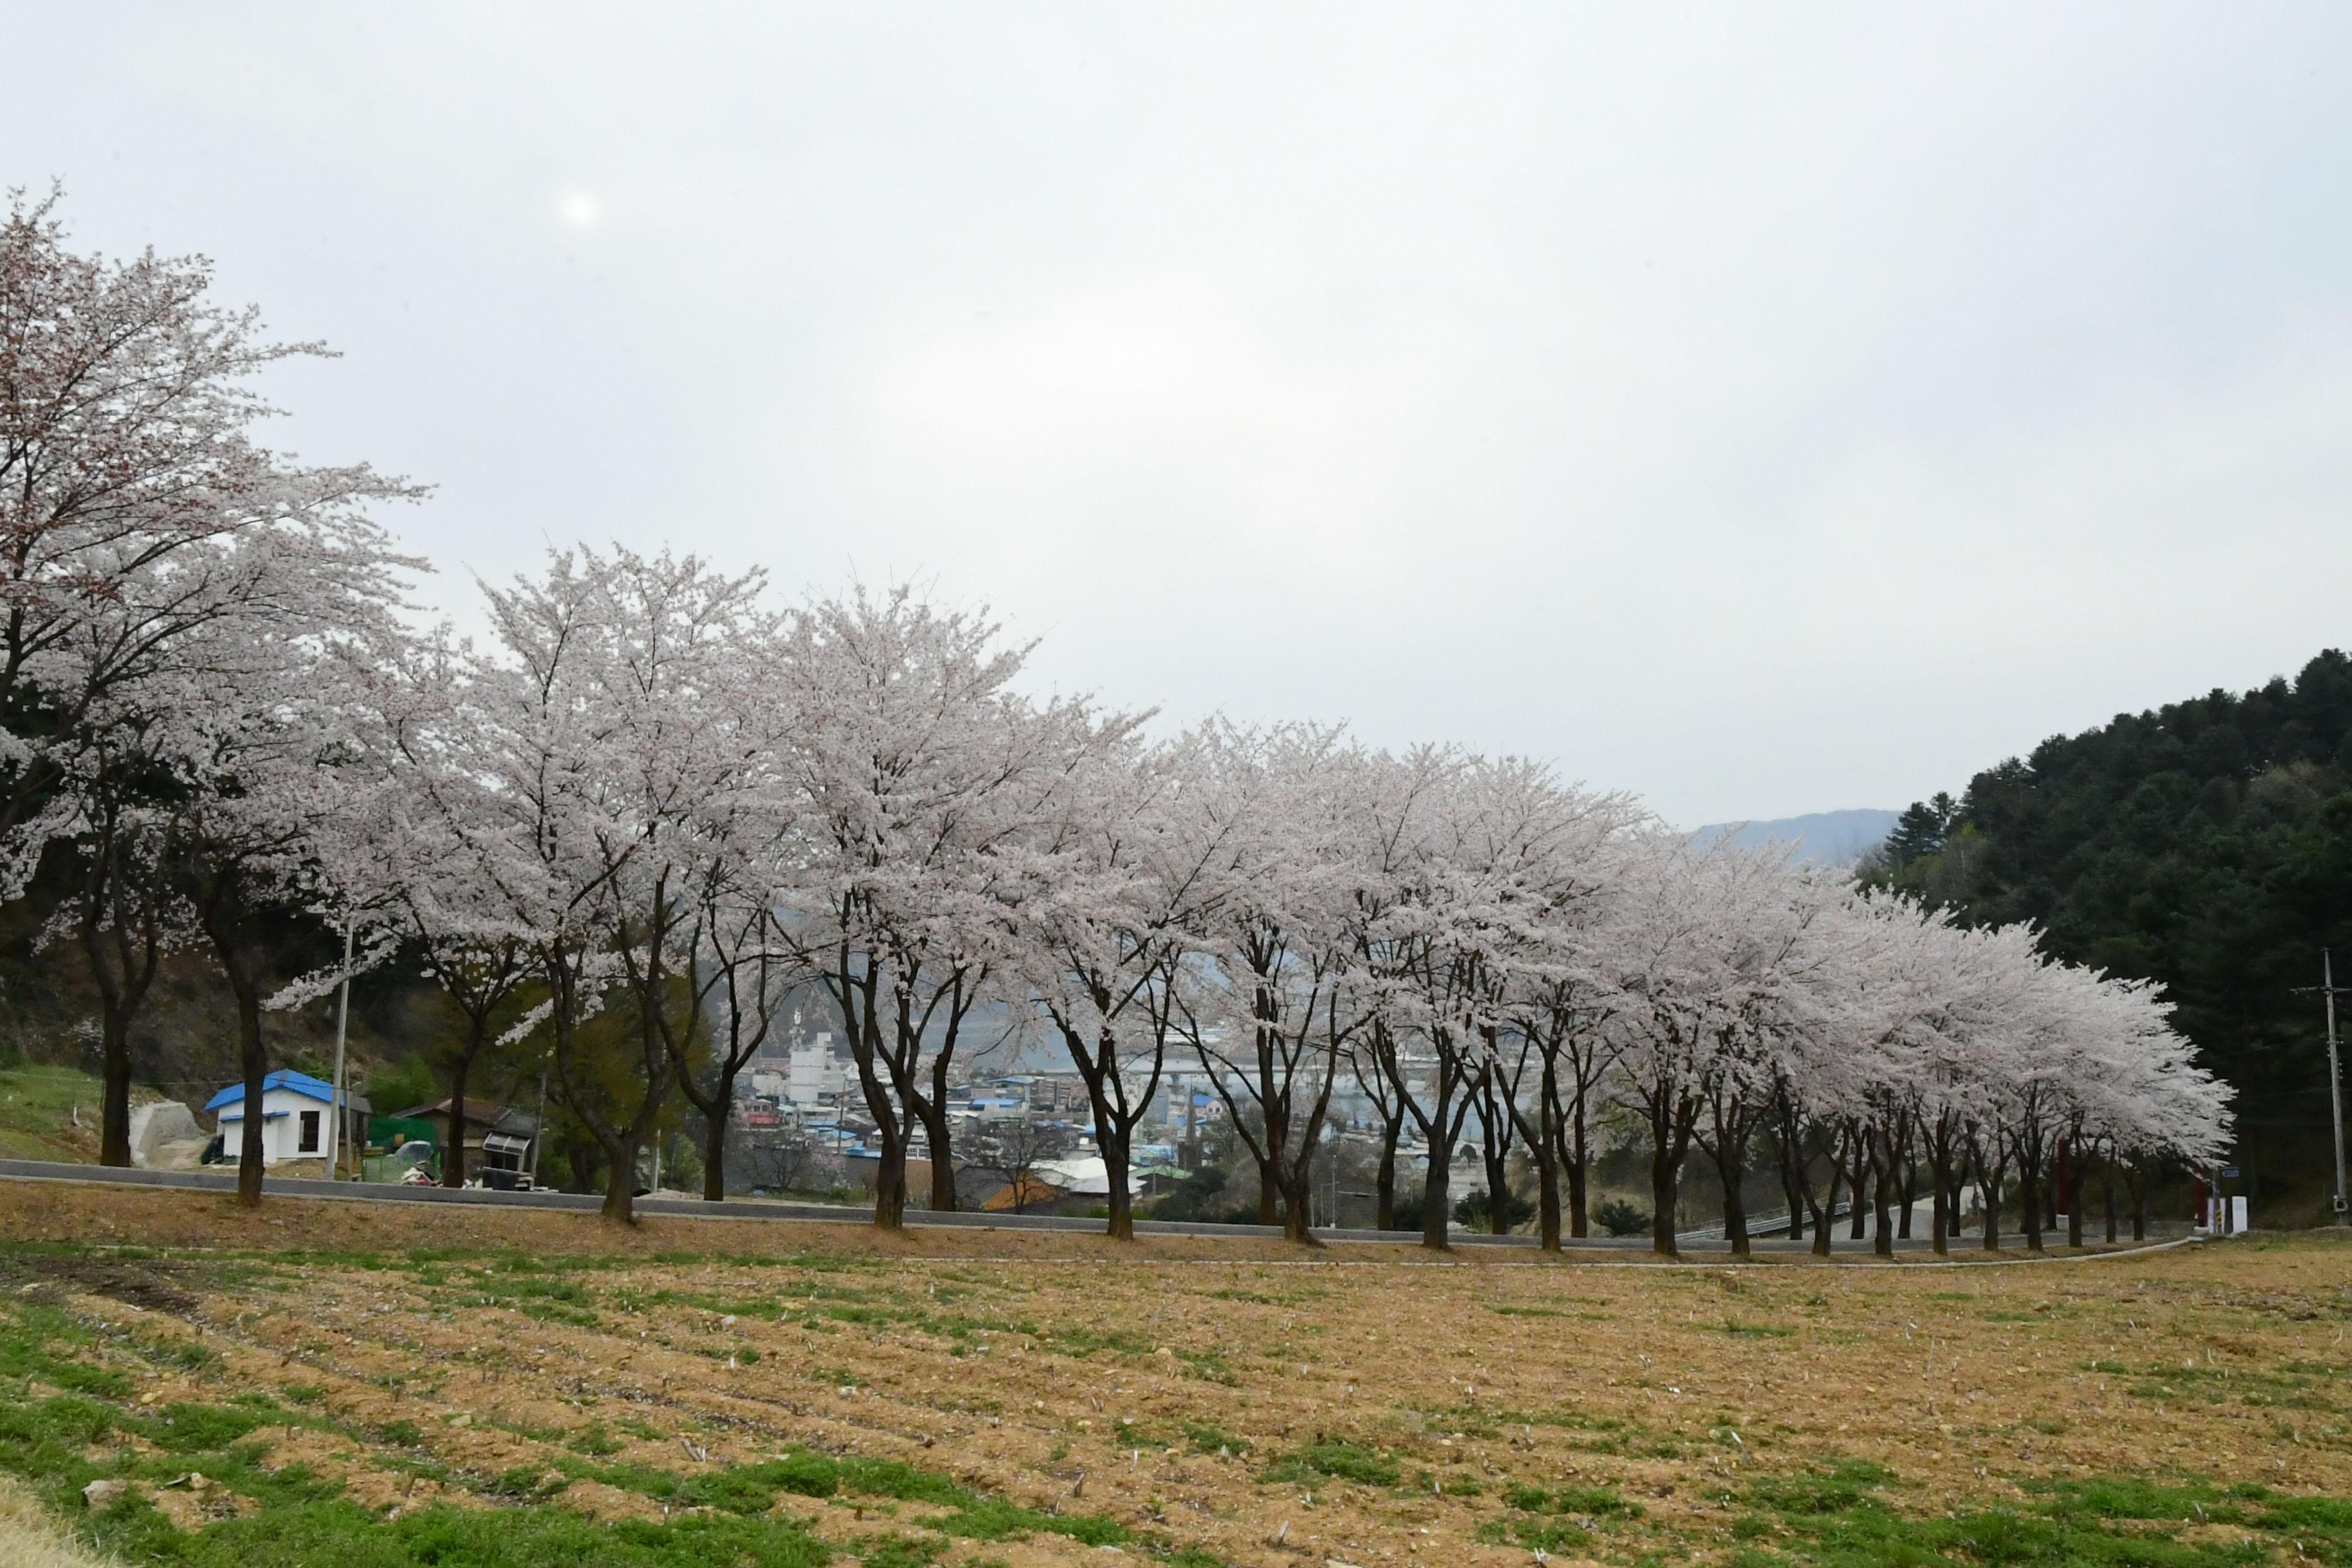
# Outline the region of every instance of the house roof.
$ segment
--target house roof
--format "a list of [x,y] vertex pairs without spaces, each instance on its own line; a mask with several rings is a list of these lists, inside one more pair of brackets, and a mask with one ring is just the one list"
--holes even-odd
[[1108,1195],[1109,1184],[1106,1163],[1100,1156],[1083,1156],[1066,1159],[1038,1162],[1033,1168],[1036,1177],[1067,1195],[1076,1196]]
[[[320,1079],[291,1069],[280,1069],[266,1075],[262,1084],[264,1093],[282,1089],[331,1104],[334,1098],[332,1086]],[[245,1085],[240,1082],[225,1087],[208,1100],[204,1108],[207,1111],[216,1110],[225,1105],[241,1103],[245,1097]],[[346,1094],[346,1101],[356,1108],[358,1097]]]
[[[465,1119],[467,1125],[491,1129],[509,1130],[509,1120],[515,1117],[527,1123],[533,1120],[528,1115],[496,1103],[468,1100]],[[398,1118],[422,1120],[438,1118],[446,1119],[450,1113],[452,1100],[445,1098],[439,1100],[418,1105],[395,1113]]]

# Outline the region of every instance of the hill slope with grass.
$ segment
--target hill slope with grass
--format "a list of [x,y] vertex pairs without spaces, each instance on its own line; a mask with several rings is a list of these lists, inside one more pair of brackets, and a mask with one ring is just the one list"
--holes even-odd
[[100,1083],[97,1076],[68,1067],[22,1065],[0,1068],[0,1158],[85,1162],[94,1161],[98,1156]]

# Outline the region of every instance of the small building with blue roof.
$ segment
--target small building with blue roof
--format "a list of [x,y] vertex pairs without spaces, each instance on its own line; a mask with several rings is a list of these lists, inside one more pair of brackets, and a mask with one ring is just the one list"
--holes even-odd
[[[323,1160],[328,1153],[329,1130],[333,1106],[333,1089],[329,1083],[293,1069],[278,1069],[264,1077],[261,1107],[264,1164],[299,1160]],[[242,1148],[246,1086],[241,1082],[224,1087],[205,1103],[205,1111],[216,1114],[224,1160],[235,1163]],[[343,1100],[347,1121],[343,1148],[348,1155],[364,1142],[367,1108],[364,1097],[346,1091]]]

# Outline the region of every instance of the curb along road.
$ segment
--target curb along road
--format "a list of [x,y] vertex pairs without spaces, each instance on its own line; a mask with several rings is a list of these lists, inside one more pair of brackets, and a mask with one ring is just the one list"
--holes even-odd
[[[305,1199],[595,1213],[602,1207],[598,1195],[553,1192],[510,1193],[482,1189],[265,1178],[264,1194]],[[209,1171],[169,1172],[0,1158],[0,1181],[127,1186],[225,1194],[235,1191],[235,1175]],[[636,1200],[636,1213],[665,1217],[862,1225],[870,1217],[865,1208],[760,1199],[702,1200],[652,1195]],[[905,1215],[908,1227],[1100,1234],[1103,1222],[1092,1217],[909,1210]],[[1270,1239],[1283,1237],[1279,1226],[1138,1220],[1138,1235]],[[1419,1243],[1420,1232],[1317,1229],[1317,1239],[1333,1243]],[[1565,1249],[1583,1253],[1649,1255],[1647,1237],[1569,1239]],[[1454,1245],[1536,1251],[1534,1237],[1501,1237],[1456,1231],[1450,1238]],[[1759,1238],[1753,1246],[1759,1256],[1810,1257],[1809,1243]],[[1727,1246],[1685,1244],[1684,1256],[1728,1257]],[[1933,1255],[1926,1239],[1897,1241],[1897,1252]],[[1982,1262],[2035,1260],[2021,1253],[1981,1256]],[[1961,1266],[1979,1266],[1965,1259],[1975,1249],[1955,1247],[1952,1259]],[[2116,1249],[2138,1252],[2178,1243],[2153,1242]],[[1846,1242],[1838,1255],[1850,1258],[1867,1251]],[[2087,1252],[2074,1257],[2116,1256],[2116,1252]],[[2053,1251],[2047,1260],[2063,1260],[2067,1255]]]

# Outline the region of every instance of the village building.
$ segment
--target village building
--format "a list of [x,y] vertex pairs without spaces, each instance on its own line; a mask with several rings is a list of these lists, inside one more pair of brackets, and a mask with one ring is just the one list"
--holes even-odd
[[[263,1159],[266,1165],[299,1160],[325,1160],[335,1092],[328,1082],[291,1069],[278,1069],[265,1076],[262,1086]],[[224,1158],[235,1161],[242,1146],[246,1086],[240,1082],[222,1088],[203,1108],[215,1116]],[[342,1146],[347,1153],[365,1142],[368,1110],[366,1097],[347,1091],[344,1097],[345,1116]]]

